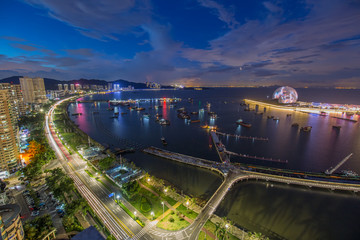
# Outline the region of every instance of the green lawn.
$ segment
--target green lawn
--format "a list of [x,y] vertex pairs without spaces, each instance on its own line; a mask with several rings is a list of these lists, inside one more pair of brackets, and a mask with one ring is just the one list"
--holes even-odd
[[[215,235],[215,233],[216,227],[214,223],[212,223],[209,219],[204,226],[207,230],[211,232]],[[228,234],[229,240],[239,240],[239,239],[231,234]],[[210,237],[209,239],[211,239]],[[199,238],[200,240],[200,237]]]
[[188,208],[186,207],[182,204],[176,209],[180,212],[189,218],[195,220],[198,215],[198,214],[190,209],[186,209]]
[[90,171],[86,170],[85,171],[90,177],[94,177],[94,176]]
[[[187,227],[190,223],[185,220],[181,218],[176,214],[175,213],[173,214],[169,214],[157,224],[157,227],[167,230],[172,231],[176,231],[184,228]],[[173,222],[170,221],[170,219],[173,219]]]
[[[161,203],[162,200],[147,190],[142,188],[139,188],[139,192],[134,195],[129,199],[127,199],[134,207],[146,217],[151,220],[154,219],[150,212],[154,212],[154,217],[156,218],[160,216],[163,212],[163,206]],[[166,205],[164,207],[164,212],[168,209]]]
[[140,182],[144,185],[148,187],[158,194],[159,194],[159,196],[169,203],[172,206],[176,204],[177,202],[177,201],[166,195],[163,191],[159,191],[158,189],[151,185],[146,181],[145,181],[144,178],[140,179]]
[[198,240],[214,240],[214,239],[207,235],[205,235],[205,232],[201,231],[199,235]]

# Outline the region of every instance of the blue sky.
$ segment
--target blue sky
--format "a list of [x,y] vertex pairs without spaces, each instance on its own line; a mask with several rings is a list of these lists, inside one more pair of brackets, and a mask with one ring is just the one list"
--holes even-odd
[[221,85],[244,86],[290,85],[295,87],[312,86],[337,86],[360,87],[360,2],[356,0],[261,1],[257,0],[186,0],[178,1],[148,0],[64,0],[60,1],[44,0],[5,0],[0,2],[0,78],[16,75],[38,76],[66,80],[85,78],[111,80],[124,79],[136,82],[153,81],[164,84],[171,84],[175,83],[188,85],[217,86]]

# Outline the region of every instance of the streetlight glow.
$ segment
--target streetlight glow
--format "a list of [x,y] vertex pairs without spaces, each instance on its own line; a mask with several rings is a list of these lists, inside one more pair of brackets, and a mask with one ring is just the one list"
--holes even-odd
[[121,198],[120,197],[120,195],[117,195],[117,199]]

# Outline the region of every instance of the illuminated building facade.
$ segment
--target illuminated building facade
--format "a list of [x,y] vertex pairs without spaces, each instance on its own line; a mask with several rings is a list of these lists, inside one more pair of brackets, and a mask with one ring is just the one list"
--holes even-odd
[[4,90],[0,90],[0,168],[1,172],[8,171],[12,169],[17,167],[18,160],[19,154],[17,142],[17,136],[18,128],[16,124],[16,113],[14,110],[13,105],[10,99],[8,90],[2,89]]
[[42,78],[36,78],[22,77],[24,78],[20,78],[20,84],[21,88],[24,98],[24,102],[30,104],[38,104],[47,103],[46,93],[45,90],[44,79]]
[[276,89],[273,94],[272,99],[277,99],[279,103],[287,104],[296,103],[297,99],[298,99],[298,95],[295,89],[291,87],[285,86]]
[[22,224],[20,217],[20,206],[16,204],[10,204],[6,205],[0,206],[0,239],[5,240],[21,240],[25,239],[25,236]]

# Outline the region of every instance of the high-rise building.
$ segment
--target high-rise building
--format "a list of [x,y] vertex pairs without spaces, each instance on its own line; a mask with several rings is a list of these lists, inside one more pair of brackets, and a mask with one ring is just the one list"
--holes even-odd
[[58,89],[59,91],[63,90],[62,84],[58,84]]
[[15,204],[10,204],[6,205],[0,206],[0,239],[5,240],[21,240],[25,239],[25,235],[22,223],[20,216],[20,211],[21,209],[19,205]]
[[11,96],[12,100],[14,103],[15,110],[18,116],[18,117],[26,114],[26,107],[24,102],[24,98],[21,90],[21,86],[18,84],[16,85],[11,85]]
[[69,91],[68,84],[63,84],[64,88],[64,91],[67,92]]
[[16,117],[14,117],[16,113],[11,102],[8,90],[4,89],[0,91],[0,172],[6,171],[10,171],[12,169],[17,167],[18,160],[19,158],[19,154],[17,142],[17,135],[18,129],[16,123]]
[[75,84],[75,87],[77,91],[80,91],[82,88],[81,84]]
[[70,89],[73,94],[75,91],[75,85],[74,84],[70,84]]
[[113,84],[112,83],[108,83],[108,90],[112,90],[113,88]]
[[20,82],[21,88],[24,98],[24,102],[30,104],[37,104],[46,103],[47,101],[45,89],[44,80],[43,78],[36,78],[22,77],[24,78],[20,78]]
[[23,98],[22,92],[20,86],[21,85],[12,85],[8,83],[0,83],[0,90],[6,90],[8,91],[10,103],[12,108],[11,110],[15,112],[14,116],[16,119],[22,115],[23,115],[26,113],[26,109]]

